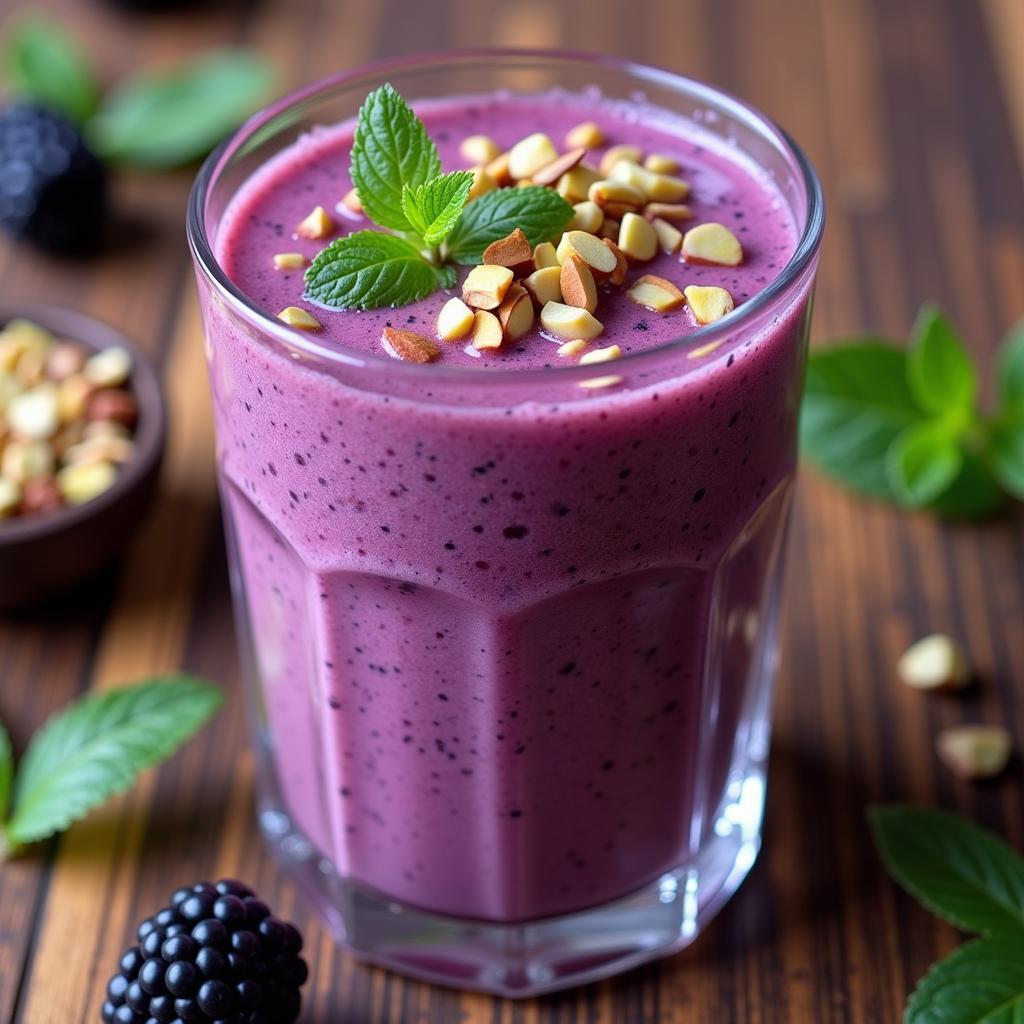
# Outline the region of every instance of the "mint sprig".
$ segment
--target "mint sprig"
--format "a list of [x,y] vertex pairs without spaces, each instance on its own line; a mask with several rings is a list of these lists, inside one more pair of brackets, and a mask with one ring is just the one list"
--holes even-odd
[[869,817],[877,844],[889,873],[927,908],[960,929],[982,935],[933,966],[910,997],[903,1019],[904,1024],[993,1024],[1020,1020],[1024,1014],[1024,860],[995,834],[948,812],[897,805],[871,808]]
[[39,841],[63,830],[106,799],[129,788],[141,772],[166,758],[203,726],[222,703],[217,688],[186,675],[163,678],[82,698],[51,718],[32,740],[16,773],[7,735],[0,726],[0,859],[29,843]]
[[978,411],[978,376],[974,363],[950,322],[937,307],[928,304],[921,308],[906,349],[885,340],[870,338],[829,347],[810,356],[801,419],[801,445],[804,454],[823,471],[855,491],[906,507],[928,509],[943,517],[969,519],[991,515],[1004,504],[1008,495],[1024,500],[1024,320],[1005,341],[997,366],[1000,406],[991,416]]
[[387,83],[368,95],[359,112],[351,155],[350,176],[366,216],[378,226],[395,234],[366,230],[335,240],[317,255],[305,274],[305,298],[335,308],[360,310],[409,304],[455,282],[453,263],[480,263],[484,248],[521,227],[533,245],[553,238],[564,230],[573,216],[573,208],[553,190],[537,187],[495,189],[469,203],[473,174],[465,170],[443,174],[437,149],[421,121],[394,88]]

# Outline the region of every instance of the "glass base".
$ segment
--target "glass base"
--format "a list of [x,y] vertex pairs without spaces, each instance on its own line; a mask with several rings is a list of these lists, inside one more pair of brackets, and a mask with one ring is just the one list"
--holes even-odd
[[453,918],[401,904],[338,875],[329,859],[320,856],[275,800],[261,800],[259,819],[264,835],[285,870],[309,898],[338,941],[359,959],[434,983],[522,999],[598,980],[683,949],[696,937],[743,881],[758,855],[764,798],[764,770],[759,770],[729,784],[729,794],[695,861],[666,873],[627,897],[574,913],[536,921],[508,924]]

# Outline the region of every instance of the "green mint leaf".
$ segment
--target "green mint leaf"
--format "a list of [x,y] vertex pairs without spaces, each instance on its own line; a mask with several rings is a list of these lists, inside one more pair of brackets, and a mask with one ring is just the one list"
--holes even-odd
[[992,439],[991,456],[992,468],[1001,485],[1017,499],[1024,501],[1024,414],[1019,420],[1002,422],[995,427]]
[[414,188],[408,185],[404,186],[402,197],[403,213],[413,229],[426,245],[432,247],[441,243],[453,229],[466,203],[473,180],[473,173],[465,171],[457,171],[441,176]]
[[871,807],[869,817],[877,844],[891,875],[926,907],[961,929],[989,936],[1011,936],[1019,945],[1024,937],[1024,861],[995,834],[951,813],[904,805]]
[[481,262],[484,249],[493,242],[505,237],[518,227],[522,229],[532,245],[551,240],[567,227],[574,214],[572,207],[554,190],[538,186],[519,188],[503,188],[486,193],[467,205],[446,244],[446,256],[459,263],[473,265]]
[[332,307],[363,310],[411,303],[432,293],[442,284],[448,287],[451,280],[448,267],[444,270],[429,263],[411,243],[397,237],[365,229],[336,240],[317,255],[305,274],[305,295],[309,299]]
[[9,737],[2,722],[0,722],[0,831],[2,831],[2,824],[6,818],[9,802],[14,772],[14,764],[13,753]]
[[1016,1024],[1024,1019],[1024,944],[1019,936],[1015,940],[999,939],[979,939],[967,943],[933,966],[918,985],[907,1006],[902,1024]]
[[922,307],[912,331],[912,338],[907,357],[907,368],[910,390],[921,407],[932,415],[949,415],[961,419],[973,414],[977,390],[976,372],[970,357],[949,321],[937,307],[928,303]]
[[953,482],[959,473],[963,459],[961,449],[947,427],[938,421],[926,421],[908,427],[893,442],[886,454],[886,469],[893,492],[899,501],[912,507],[923,507],[939,497]]
[[1011,329],[1001,348],[997,363],[997,380],[1004,410],[1024,417],[1024,318]]
[[186,67],[171,72],[142,77],[125,83],[108,95],[95,117],[87,125],[89,139],[96,151],[107,159],[157,168],[179,166],[203,156],[266,100],[273,82],[273,73],[261,58],[242,51],[228,50],[210,53]]
[[205,724],[222,702],[217,688],[187,676],[174,676],[85,697],[51,718],[33,739],[17,772],[12,816],[4,829],[8,843],[15,846],[44,839],[62,830],[109,797],[130,787],[141,772],[166,758]]
[[968,451],[963,453],[963,461],[958,475],[949,487],[929,504],[929,508],[942,518],[958,520],[977,520],[991,517],[1006,505],[1006,495],[999,487],[987,462],[979,455]]
[[922,414],[908,388],[905,353],[899,348],[878,340],[866,340],[832,347],[810,354],[801,417],[801,445],[803,453],[823,471],[851,488],[874,497],[895,500],[886,467],[886,454],[894,441],[904,430],[921,419]]
[[385,84],[369,94],[360,109],[351,154],[350,176],[367,216],[378,225],[402,232],[414,231],[404,211],[402,198],[405,186],[415,189],[442,174],[442,168],[437,151],[424,126],[405,101],[390,84]]
[[99,95],[96,80],[85,59],[71,38],[52,22],[42,18],[28,18],[17,23],[9,36],[6,52],[8,75],[14,91],[60,111],[72,120],[80,123],[90,116],[96,107]]

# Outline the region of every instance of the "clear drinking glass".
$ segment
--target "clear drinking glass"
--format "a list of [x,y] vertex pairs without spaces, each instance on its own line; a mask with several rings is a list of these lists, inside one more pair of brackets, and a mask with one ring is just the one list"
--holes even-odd
[[[257,115],[207,161],[192,193],[188,225],[203,310],[230,562],[259,770],[259,822],[276,855],[342,943],[367,960],[438,982],[521,997],[592,980],[681,948],[692,940],[747,875],[760,844],[783,547],[796,461],[796,434],[813,280],[823,222],[821,187],[805,157],[770,120],[731,96],[668,72],[603,58],[541,52],[484,51],[395,60],[341,74],[304,89]],[[229,281],[212,253],[224,208],[250,173],[312,126],[351,119],[369,90],[388,80],[408,99],[558,88],[644,102],[695,119],[773,177],[801,232],[797,250],[780,277],[719,326],[616,362],[618,388],[579,388],[593,366],[493,373],[410,364],[322,344],[260,311]],[[495,493],[521,501],[519,520],[532,531],[513,556],[487,506]]]

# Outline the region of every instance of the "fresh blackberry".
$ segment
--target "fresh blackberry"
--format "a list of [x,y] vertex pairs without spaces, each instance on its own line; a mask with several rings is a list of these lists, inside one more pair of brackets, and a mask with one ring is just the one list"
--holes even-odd
[[300,955],[303,938],[296,927],[273,917],[268,907],[246,886],[238,881],[224,880],[214,885],[203,883],[174,892],[169,905],[139,925],[136,944],[121,956],[118,972],[109,981],[101,1015],[104,1024],[150,1024],[154,1022],[220,1022],[224,1024],[290,1024],[297,1019],[301,1006],[300,990],[308,975],[307,965]]
[[99,244],[106,211],[107,180],[105,167],[86,145],[76,127],[60,115],[42,107],[26,103],[17,103],[0,110],[0,222],[14,237],[28,240],[46,249],[67,254],[79,254],[94,250]]

